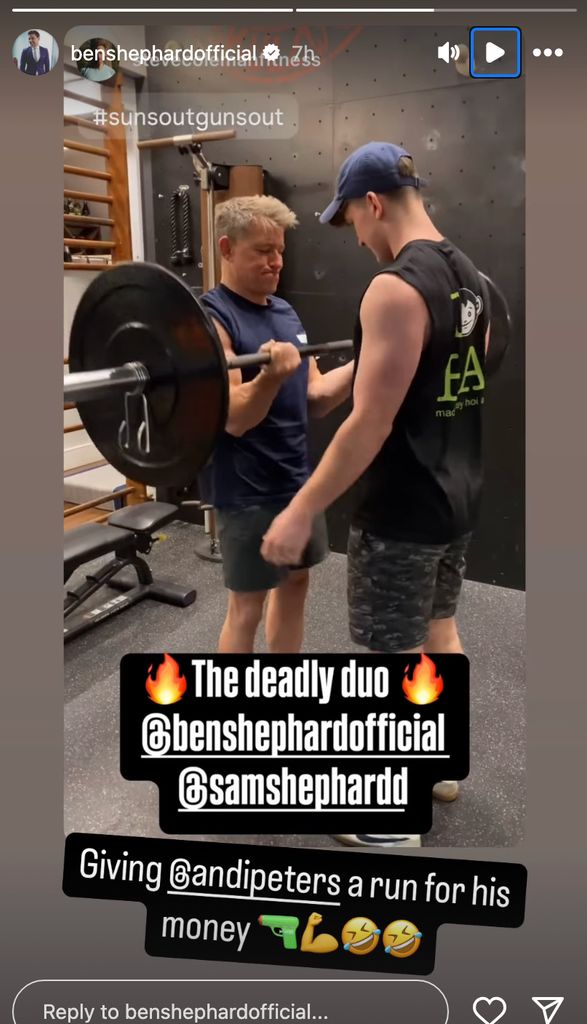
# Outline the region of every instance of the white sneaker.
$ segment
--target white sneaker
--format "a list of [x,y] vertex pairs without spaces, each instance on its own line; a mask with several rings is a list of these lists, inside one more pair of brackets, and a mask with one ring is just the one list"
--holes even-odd
[[344,844],[351,846],[356,846],[401,847],[421,847],[421,836],[412,834],[406,835],[378,835],[356,834],[339,834],[332,837]]
[[455,800],[459,793],[459,783],[456,781],[441,781],[433,786],[433,795],[437,800],[445,802],[451,802]]

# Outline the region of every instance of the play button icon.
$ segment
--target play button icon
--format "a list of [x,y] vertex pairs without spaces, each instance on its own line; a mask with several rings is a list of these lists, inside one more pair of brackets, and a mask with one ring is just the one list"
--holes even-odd
[[485,57],[486,63],[490,64],[506,55],[506,50],[491,41],[487,41],[485,49]]
[[470,30],[469,63],[469,70],[472,78],[518,78],[521,73],[521,30],[516,27],[495,27],[476,27]]

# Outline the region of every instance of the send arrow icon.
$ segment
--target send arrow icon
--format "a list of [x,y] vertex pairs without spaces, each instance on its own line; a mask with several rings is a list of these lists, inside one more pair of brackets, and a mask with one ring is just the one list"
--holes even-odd
[[501,47],[490,41],[486,42],[485,55],[486,63],[492,63],[505,55],[506,51]]
[[563,1002],[565,997],[532,997],[532,1001],[542,1010],[545,1024],[551,1024],[551,1023]]

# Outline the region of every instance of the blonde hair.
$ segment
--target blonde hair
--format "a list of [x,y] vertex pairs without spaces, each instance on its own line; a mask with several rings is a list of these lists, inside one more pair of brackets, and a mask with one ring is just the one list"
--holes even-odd
[[[422,202],[421,190],[412,185],[398,187],[391,192],[385,194],[386,200],[395,205],[404,205],[412,203],[415,197],[418,202]],[[410,156],[400,157],[397,167],[400,177],[417,178],[419,177],[413,160]]]
[[[421,195],[418,189],[413,186],[400,186],[391,192],[383,193],[385,199],[391,203],[400,204],[410,200],[415,193],[421,201]],[[408,156],[403,156],[398,160],[397,169],[400,177],[412,177],[417,178],[418,174],[412,157]],[[345,225],[345,208],[347,204],[344,202],[339,210],[330,221],[331,225],[338,227]],[[359,197],[364,200],[366,197]]]
[[397,165],[400,176],[405,177],[418,177],[414,162],[411,156],[402,156]]
[[251,227],[256,223],[264,227],[278,227],[284,230],[298,226],[298,220],[295,214],[282,202],[273,196],[255,195],[232,198],[217,205],[215,212],[215,231],[217,243],[221,236],[227,236],[231,241],[235,241],[247,234]]

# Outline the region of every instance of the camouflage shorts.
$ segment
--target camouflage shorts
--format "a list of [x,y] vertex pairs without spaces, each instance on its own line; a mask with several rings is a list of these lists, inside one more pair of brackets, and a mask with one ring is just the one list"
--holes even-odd
[[430,621],[455,615],[465,570],[465,559],[470,533],[448,544],[422,544],[409,541],[399,541],[378,537],[362,529],[350,527],[348,547],[348,595],[350,630],[353,641],[373,651],[392,653],[419,647],[425,642]]

